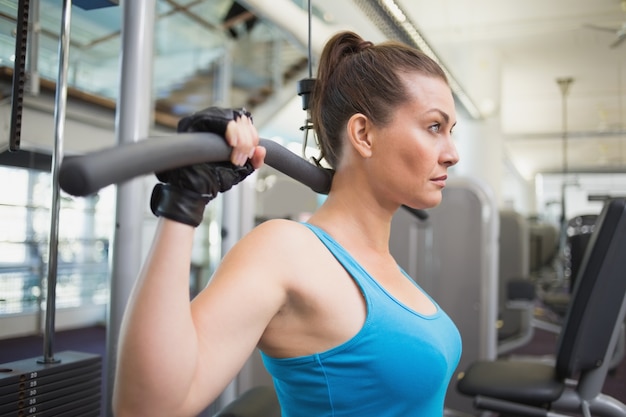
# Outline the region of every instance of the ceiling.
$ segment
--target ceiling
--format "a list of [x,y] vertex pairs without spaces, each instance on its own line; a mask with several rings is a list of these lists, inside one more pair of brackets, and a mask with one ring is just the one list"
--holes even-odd
[[[397,7],[414,25],[467,96],[502,139],[505,163],[530,180],[536,172],[562,172],[564,136],[567,142],[567,169],[571,172],[626,172],[626,41],[615,47],[611,47],[626,19],[626,5],[620,0],[441,0],[396,0]],[[255,108],[264,135],[281,136],[287,141],[300,142],[304,114],[295,91],[295,81],[306,76],[308,36],[308,0],[248,0],[238,2],[247,9],[231,16],[236,4],[231,0],[157,0],[157,20],[155,26],[154,86],[157,111],[175,116],[210,104],[215,97],[215,71],[226,50],[233,51],[231,103]],[[77,89],[114,100],[117,93],[120,43],[121,7],[85,11],[75,6],[73,10],[70,82]],[[312,0],[313,19],[311,48],[314,60],[328,36],[339,29],[351,29],[376,43],[388,36],[365,11],[372,0]],[[42,78],[56,78],[58,38],[62,1],[41,0],[40,17],[42,28],[39,51],[39,70]],[[17,0],[0,0],[0,66],[11,65]],[[563,94],[555,80],[568,77],[573,79],[567,94]],[[375,0],[380,5],[390,4],[390,0]],[[282,45],[278,55],[273,47],[277,44]]]
[[[503,144],[505,162],[528,179],[541,172],[626,172],[626,41],[611,48],[618,37],[618,30],[626,29],[626,2],[618,0],[528,0],[522,2],[497,0],[398,0],[397,4],[422,35],[481,113],[481,119],[495,119]],[[356,30],[364,37],[376,41],[381,39],[381,31],[369,21],[357,1],[316,0],[312,2],[326,13],[333,29],[348,28]],[[572,78],[568,91],[565,95],[556,81],[561,78]]]

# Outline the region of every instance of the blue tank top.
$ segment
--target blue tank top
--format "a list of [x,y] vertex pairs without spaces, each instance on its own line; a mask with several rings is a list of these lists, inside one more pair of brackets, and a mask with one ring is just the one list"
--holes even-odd
[[329,235],[315,226],[304,223],[314,232],[357,283],[366,301],[367,313],[364,325],[354,337],[344,343],[329,350],[311,355],[291,358],[274,358],[260,352],[266,368],[272,377],[281,406],[282,417],[414,417],[443,416],[445,396],[450,379],[458,364],[461,353],[461,337],[453,322],[433,300],[437,310],[433,315],[422,315],[405,306],[390,294]]

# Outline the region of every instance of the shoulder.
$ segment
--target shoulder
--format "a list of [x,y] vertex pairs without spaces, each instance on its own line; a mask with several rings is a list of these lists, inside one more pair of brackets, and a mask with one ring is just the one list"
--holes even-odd
[[283,243],[288,243],[286,239],[290,239],[305,236],[308,232],[308,228],[300,223],[292,220],[282,219],[271,219],[259,224],[243,237],[237,244],[254,244],[252,245],[272,243],[280,245]]
[[277,261],[286,267],[295,262],[299,262],[306,254],[307,250],[316,240],[315,236],[302,224],[295,221],[283,219],[272,219],[264,222],[254,228],[235,244],[227,256],[244,257],[249,263],[253,263],[259,266],[269,266],[271,270],[276,267]]
[[284,220],[271,220],[263,223],[253,229],[238,241],[223,257],[205,290],[202,299],[204,304],[210,304],[215,299],[210,296],[219,293],[223,299],[248,298],[257,300],[249,310],[256,308],[257,313],[270,311],[272,316],[284,304],[287,295],[293,286],[294,277],[298,277],[308,257],[307,248],[311,247],[311,237],[307,237],[307,227],[297,222]]
[[296,221],[284,219],[272,219],[263,222],[254,228],[245,238],[251,237],[255,239],[282,240],[282,239],[307,236],[310,233],[305,225]]

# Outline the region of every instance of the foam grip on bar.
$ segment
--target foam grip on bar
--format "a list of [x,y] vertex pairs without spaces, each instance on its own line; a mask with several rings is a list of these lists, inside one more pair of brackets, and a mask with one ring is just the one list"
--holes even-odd
[[333,171],[315,166],[277,143],[269,140],[261,139],[259,143],[267,149],[265,161],[269,166],[307,186],[318,194],[328,194],[332,181]]
[[[231,149],[220,136],[211,133],[195,132],[162,137],[152,137],[136,142],[125,144],[79,156],[66,156],[62,162],[59,173],[59,185],[67,193],[76,196],[86,196],[94,193],[107,185],[122,183],[138,176],[198,163],[228,161]],[[270,166],[310,187],[315,192],[327,194],[330,187],[333,172],[315,166],[275,142],[262,138],[259,143],[267,149],[265,162]]]

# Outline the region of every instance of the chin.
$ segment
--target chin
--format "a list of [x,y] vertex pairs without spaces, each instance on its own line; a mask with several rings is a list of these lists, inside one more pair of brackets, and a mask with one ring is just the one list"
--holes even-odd
[[414,204],[410,204],[409,206],[415,209],[429,209],[433,208],[437,206],[441,203],[442,199],[441,193],[440,192],[438,196],[432,196],[428,198],[424,198]]
[[425,199],[424,203],[426,207],[424,208],[433,208],[439,205],[442,201],[442,193],[440,190],[430,195]]
[[436,207],[441,203],[441,199],[436,202],[434,202],[431,204],[429,204],[425,205],[424,209],[431,209]]

